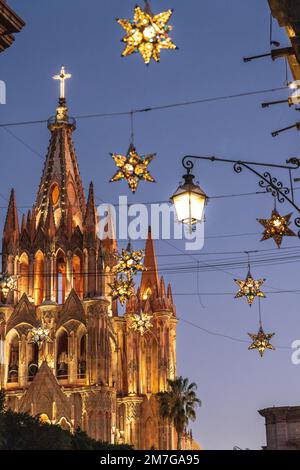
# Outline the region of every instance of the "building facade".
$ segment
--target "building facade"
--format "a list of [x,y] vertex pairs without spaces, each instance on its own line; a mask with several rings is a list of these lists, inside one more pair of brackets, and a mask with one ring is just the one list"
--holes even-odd
[[24,21],[11,9],[5,0],[0,0],[0,53],[4,51],[12,45],[15,39],[14,34],[20,32],[25,25]]
[[259,414],[265,418],[267,443],[265,450],[300,450],[300,406],[292,406],[290,407],[275,407],[264,409],[259,411]]
[[[154,245],[150,230],[146,245],[144,262],[147,269],[142,275],[140,285],[135,294],[127,303],[125,315],[119,315],[116,302],[111,300],[109,284],[115,280],[113,270],[118,243],[112,235],[101,241],[98,236],[98,221],[92,182],[86,202],[72,138],[76,125],[75,120],[69,117],[65,99],[61,97],[55,116],[47,122],[51,137],[42,176],[33,208],[19,220],[14,189],[11,194],[3,233],[2,272],[18,276],[16,290],[10,292],[0,307],[0,338],[4,348],[4,359],[1,365],[1,386],[6,392],[8,406],[13,410],[38,415],[45,421],[59,424],[71,430],[79,427],[96,439],[113,443],[129,443],[140,449],[175,449],[176,437],[173,427],[160,419],[156,394],[167,389],[167,380],[176,376],[176,335],[177,319],[170,285],[166,288],[164,279],[159,277]],[[131,317],[142,310],[151,316],[152,328],[142,336],[130,328]],[[39,326],[49,329],[51,341],[39,345],[30,341],[32,329]],[[107,218],[106,228],[111,233],[111,221]],[[192,446],[192,441],[187,440],[185,447]]]

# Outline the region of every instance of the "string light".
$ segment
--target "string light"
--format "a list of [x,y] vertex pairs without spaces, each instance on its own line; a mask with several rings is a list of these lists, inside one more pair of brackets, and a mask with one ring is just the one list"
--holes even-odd
[[143,10],[138,6],[135,7],[134,16],[133,20],[123,19],[117,19],[117,21],[121,26],[125,30],[126,34],[122,41],[126,43],[126,46],[122,54],[123,58],[135,53],[140,53],[146,65],[148,65],[152,58],[158,63],[160,60],[161,49],[177,49],[177,46],[173,42],[169,35],[169,33],[173,28],[168,24],[173,12],[172,8],[166,11],[155,15],[152,14],[148,1],[146,1],[145,9]]

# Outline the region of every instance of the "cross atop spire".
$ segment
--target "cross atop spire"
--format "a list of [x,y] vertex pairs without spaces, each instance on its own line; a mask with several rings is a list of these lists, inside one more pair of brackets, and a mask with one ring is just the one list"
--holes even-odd
[[62,67],[59,75],[52,76],[54,80],[59,80],[60,82],[60,99],[63,100],[65,99],[65,82],[66,80],[71,78],[73,76],[70,74],[65,72],[65,68],[63,65]]

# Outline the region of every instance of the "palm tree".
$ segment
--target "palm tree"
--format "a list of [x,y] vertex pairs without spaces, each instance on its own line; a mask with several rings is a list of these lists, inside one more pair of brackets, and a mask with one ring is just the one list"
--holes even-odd
[[201,401],[197,398],[196,391],[198,386],[194,383],[189,383],[189,380],[180,376],[172,380],[168,379],[168,386],[169,390],[165,392],[161,392],[158,394],[160,410],[160,415],[162,418],[170,420],[173,424],[177,432],[177,449],[181,450],[181,444],[182,436],[190,421],[196,421],[196,412],[195,410],[197,406],[201,406]]

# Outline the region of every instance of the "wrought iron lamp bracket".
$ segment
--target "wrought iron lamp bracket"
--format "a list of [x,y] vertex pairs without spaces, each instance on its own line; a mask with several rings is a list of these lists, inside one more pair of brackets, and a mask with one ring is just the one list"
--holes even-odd
[[[261,188],[265,189],[267,193],[269,193],[280,203],[287,202],[298,212],[299,216],[295,218],[294,223],[300,229],[300,212],[300,208],[294,203],[292,192],[292,179],[290,189],[286,186],[268,171],[262,173],[252,167],[276,168],[287,171],[291,174],[292,171],[300,168],[300,159],[294,158],[287,160],[286,165],[268,164],[257,162],[252,162],[237,160],[219,158],[214,156],[209,157],[203,156],[186,155],[182,160],[182,164],[189,175],[194,167],[194,160],[205,160],[213,162],[231,163],[236,174],[240,174],[245,168],[257,176],[259,180],[258,184]],[[300,230],[298,232],[299,239],[300,237]]]

